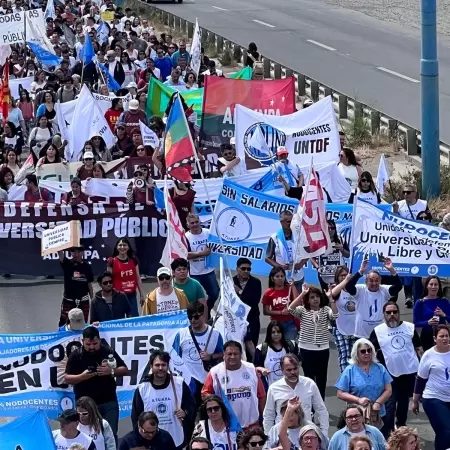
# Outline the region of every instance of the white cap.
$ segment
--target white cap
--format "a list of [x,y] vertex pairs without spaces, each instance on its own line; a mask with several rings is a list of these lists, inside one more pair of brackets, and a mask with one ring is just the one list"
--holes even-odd
[[129,110],[137,110],[139,107],[139,101],[135,99],[134,99],[129,102]]
[[230,143],[231,145],[235,145],[236,144],[236,140],[235,137],[231,137],[230,139]]
[[94,157],[93,152],[89,151],[88,151],[86,152],[85,152],[83,156],[83,160],[86,159],[94,159]]
[[84,329],[86,325],[83,312],[80,308],[74,308],[70,310],[68,314],[68,318],[70,323],[70,329],[73,330],[82,330]]
[[157,270],[157,277],[159,277],[161,275],[167,275],[171,277],[172,276],[172,272],[170,268],[166,267],[162,267]]
[[135,82],[131,82],[125,87],[128,88],[133,88],[137,89],[137,84]]

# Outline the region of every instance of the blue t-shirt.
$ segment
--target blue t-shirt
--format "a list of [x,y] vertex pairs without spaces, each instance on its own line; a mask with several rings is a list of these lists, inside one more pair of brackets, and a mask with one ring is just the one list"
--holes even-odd
[[[378,399],[383,392],[385,384],[392,382],[392,378],[384,366],[378,363],[371,363],[368,374],[356,365],[349,365],[340,376],[335,385],[336,388],[345,392],[358,397],[365,397],[374,402]],[[380,416],[385,416],[385,407],[383,404],[380,409]]]

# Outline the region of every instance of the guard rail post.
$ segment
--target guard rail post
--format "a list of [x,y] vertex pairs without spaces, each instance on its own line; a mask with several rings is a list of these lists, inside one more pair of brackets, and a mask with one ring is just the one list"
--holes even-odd
[[378,134],[380,130],[380,113],[379,111],[371,110],[370,114],[371,126],[371,134],[374,135]]
[[270,59],[266,58],[263,58],[263,66],[264,78],[266,79],[270,79],[271,63]]
[[275,63],[274,66],[274,79],[281,79],[281,65],[277,63]]
[[414,156],[418,155],[417,135],[416,130],[409,128],[406,131],[406,146],[407,154],[410,156]]
[[291,69],[286,68],[285,71],[285,77],[287,78],[292,77],[293,73],[293,70]]
[[302,97],[306,95],[306,76],[303,74],[298,73],[297,76],[297,91],[299,96]]
[[340,94],[338,96],[338,105],[339,115],[339,119],[347,119],[348,117],[348,99],[346,95]]
[[319,88],[320,90],[318,81],[311,80],[310,83],[310,91],[311,99],[315,102],[317,102],[319,99],[319,93],[320,95]]
[[332,96],[332,89],[328,87],[324,87],[324,97],[331,96]]
[[224,50],[224,38],[221,36],[217,36],[216,39],[217,52],[220,54],[222,54]]
[[187,22],[187,31],[188,37],[190,40],[193,36],[194,32],[194,24],[190,22]]

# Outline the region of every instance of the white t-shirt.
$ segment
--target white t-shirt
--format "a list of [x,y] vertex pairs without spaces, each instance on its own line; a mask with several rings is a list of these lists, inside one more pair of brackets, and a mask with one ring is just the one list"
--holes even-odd
[[56,430],[52,432],[56,447],[57,450],[68,450],[73,444],[77,443],[85,446],[86,450],[90,450],[89,448],[93,441],[92,438],[81,432],[79,434],[76,438],[72,439],[67,439],[62,436],[60,430]]
[[[227,429],[225,428],[221,431],[216,432],[213,428],[209,419],[206,426],[206,421],[199,421],[197,428],[202,430],[198,436],[202,437],[207,438],[206,427],[208,425],[209,432],[209,436],[212,447],[213,450],[237,450],[237,432],[231,432],[227,433]],[[232,449],[228,446],[231,441]]]
[[346,166],[344,164],[340,163],[339,162],[338,167],[339,169],[344,178],[345,178],[352,188],[356,188],[358,181],[359,176],[358,175],[357,167],[352,165]]
[[428,380],[423,394],[423,398],[430,399],[434,398],[446,402],[450,402],[450,352],[444,353],[438,353],[433,347],[425,352],[420,362],[418,372],[418,376]]
[[174,290],[172,290],[171,294],[167,295],[167,296],[160,293],[159,288],[156,292],[157,313],[160,313],[174,311],[179,311],[180,307],[178,299]]
[[[269,386],[274,382],[280,379],[283,375],[281,369],[281,358],[286,354],[286,350],[283,348],[277,351],[272,348],[268,346],[266,357],[264,361],[264,368],[268,369],[270,372],[266,377]],[[260,344],[256,347],[261,351],[262,347],[262,344]]]
[[302,173],[299,167],[295,163],[295,165],[289,161],[285,162],[281,161],[277,161],[275,164],[276,170],[277,168],[277,173],[283,176],[288,183],[289,185],[289,174],[287,174],[287,171],[289,171],[295,182],[294,186],[296,186],[300,177]]
[[122,24],[124,25],[126,21],[130,21],[132,24],[134,20],[134,17],[132,16],[129,17],[125,16],[120,19]]
[[104,436],[102,432],[98,433],[92,428],[87,425],[82,425],[84,424],[79,423],[78,427],[77,427],[79,431],[83,433],[92,439],[96,447],[96,450],[106,450],[105,441]]
[[[193,235],[190,231],[186,232],[186,238],[188,239],[191,251],[194,252],[199,252],[204,251],[207,247],[207,242],[209,235],[209,230],[203,228],[200,234]],[[205,256],[189,260],[190,266],[190,275],[200,275],[207,274],[215,270],[213,268],[206,266],[206,257]]]
[[376,205],[378,204],[378,197],[376,192],[374,193],[371,191],[367,192],[363,192],[359,189],[357,189],[355,193],[355,197],[358,197],[371,204]]
[[[401,217],[409,219],[416,219],[418,214],[426,210],[427,208],[427,202],[423,200],[419,199],[414,205],[408,205],[405,200],[401,200],[397,203],[399,208],[398,213]],[[411,215],[412,212],[413,218]]]

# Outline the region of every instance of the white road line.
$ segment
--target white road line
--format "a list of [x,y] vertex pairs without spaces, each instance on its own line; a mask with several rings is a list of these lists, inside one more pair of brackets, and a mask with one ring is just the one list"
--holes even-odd
[[270,27],[271,28],[275,28],[275,26],[265,22],[258,20],[254,19],[253,22],[255,22],[264,26]]
[[222,11],[227,11],[229,10],[219,7],[215,6],[211,6],[212,8]]
[[414,83],[420,83],[420,81],[407,76],[394,71],[383,67],[377,67],[378,70],[385,72],[398,77]]
[[332,47],[326,45],[314,40],[309,40],[308,38],[307,42],[308,42],[315,45],[330,51],[336,51],[336,49]]

